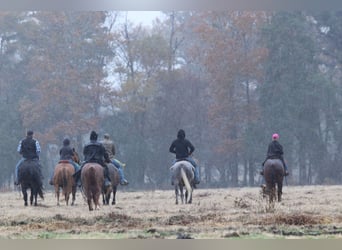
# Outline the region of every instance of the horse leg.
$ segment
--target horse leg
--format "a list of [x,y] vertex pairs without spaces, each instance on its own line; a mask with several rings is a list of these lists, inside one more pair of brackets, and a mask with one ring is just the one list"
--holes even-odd
[[69,198],[70,194],[69,191],[65,191],[64,197],[65,196],[66,205],[68,206],[69,202]]
[[72,201],[71,206],[73,206],[75,202],[76,192],[76,187],[77,189],[76,185],[73,185],[72,188]]
[[38,194],[39,193],[35,192],[34,197],[34,206],[37,206],[37,198]]
[[28,202],[27,199],[28,201],[28,196],[26,188],[25,189],[22,185],[22,190],[24,202],[25,207],[26,206],[28,206]]
[[33,198],[34,198],[33,194],[33,190],[32,189],[34,188],[31,188],[30,201],[30,205],[33,205]]
[[182,204],[184,204],[184,197],[183,186],[181,185],[179,185],[180,191],[180,195]]
[[176,200],[176,204],[178,204],[178,188],[176,184],[175,185],[175,192]]
[[56,182],[55,186],[55,190],[57,201],[57,206],[61,205],[60,204],[59,202],[60,192],[58,184]]
[[112,205],[115,205],[116,203],[116,195],[117,187],[115,187],[117,186],[113,187],[113,194]]
[[189,203],[188,202],[188,192],[186,188],[185,195],[185,204]]
[[90,195],[87,199],[88,207],[89,207],[89,211],[93,211],[92,202]]
[[281,198],[282,195],[282,187],[283,185],[281,181],[279,182],[278,183],[278,202],[282,202],[281,201],[282,196]]

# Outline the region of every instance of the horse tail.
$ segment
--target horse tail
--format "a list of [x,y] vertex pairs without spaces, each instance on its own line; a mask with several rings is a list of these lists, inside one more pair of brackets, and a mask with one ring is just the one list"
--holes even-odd
[[96,175],[94,167],[90,167],[89,170],[89,175],[88,173],[89,179],[89,183],[91,186],[95,185],[97,181],[96,180]]
[[68,182],[67,173],[67,171],[65,167],[61,170],[63,171],[62,174],[63,189],[64,190],[67,186]]
[[183,181],[186,188],[189,193],[191,193],[191,189],[192,190],[188,179],[186,174],[183,168],[180,169],[180,170]]

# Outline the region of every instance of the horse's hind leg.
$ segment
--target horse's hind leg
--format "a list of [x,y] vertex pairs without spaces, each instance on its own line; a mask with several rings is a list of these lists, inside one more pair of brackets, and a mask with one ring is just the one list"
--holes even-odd
[[24,203],[25,206],[28,206],[28,197],[27,190],[26,189],[22,187],[22,191],[23,195]]
[[174,204],[178,204],[178,188],[176,184],[175,186],[175,191],[176,199],[176,203]]
[[282,186],[283,186],[281,182],[279,182],[278,185],[278,202],[281,202],[282,196]]
[[75,202],[76,192],[76,186],[75,184],[72,188],[72,201],[71,206],[73,206]]
[[33,201],[34,195],[33,197],[33,192],[31,189],[30,200],[30,205],[33,205]]
[[184,197],[183,186],[181,185],[179,186],[180,190],[180,195],[182,204],[184,204]]
[[113,194],[112,205],[115,205],[116,203],[116,196],[117,188],[115,188],[117,187],[113,188]]

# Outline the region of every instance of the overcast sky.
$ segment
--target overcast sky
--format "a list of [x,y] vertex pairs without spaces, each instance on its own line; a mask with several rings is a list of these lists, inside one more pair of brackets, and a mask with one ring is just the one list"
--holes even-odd
[[156,19],[155,18],[159,16],[160,18],[161,14],[160,11],[128,11],[127,14],[127,18],[133,22],[137,24],[148,25],[152,25],[152,21]]

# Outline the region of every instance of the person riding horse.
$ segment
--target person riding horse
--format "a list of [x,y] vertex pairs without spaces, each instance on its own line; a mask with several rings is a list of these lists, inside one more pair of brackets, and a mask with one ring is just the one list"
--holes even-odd
[[14,184],[19,186],[20,182],[19,177],[18,178],[18,173],[22,163],[26,160],[32,160],[37,161],[38,170],[41,181],[43,178],[41,170],[41,166],[39,160],[39,155],[41,151],[41,148],[39,143],[37,139],[33,139],[33,134],[34,134],[32,130],[28,130],[27,133],[26,138],[22,139],[19,143],[17,148],[17,152],[22,155],[22,157],[17,164],[15,168],[15,179]]
[[115,153],[116,153],[114,144],[112,140],[110,140],[110,137],[108,133],[104,134],[104,138],[102,142],[101,142],[104,147],[105,148],[111,162],[118,170],[120,177],[120,184],[123,185],[127,185],[129,184],[127,180],[124,178],[123,167],[126,165],[122,163],[119,160],[115,159]]
[[83,166],[87,163],[96,163],[100,164],[103,168],[104,170],[105,186],[110,186],[111,182],[108,171],[108,168],[105,162],[109,163],[110,161],[109,157],[104,147],[101,143],[97,142],[98,134],[94,131],[92,131],[90,135],[90,143],[86,145],[83,149],[84,161],[81,167],[74,175],[75,180],[78,185],[80,184],[81,171],[82,171]]
[[[63,145],[59,152],[60,156],[60,161],[68,161],[74,168],[76,173],[80,168],[80,166],[74,161],[73,160],[74,151],[72,147],[71,149],[70,142],[71,141],[67,138],[66,137],[63,141]],[[54,185],[53,180],[53,173],[52,175],[49,182],[50,185]]]
[[[180,129],[177,134],[177,139],[173,141],[169,149],[169,152],[174,153],[176,156],[176,160],[173,162],[184,160],[188,161],[193,165],[195,169],[194,173],[195,175],[194,180],[194,184],[200,184],[199,168],[194,160],[191,156],[195,149],[195,148],[192,144],[188,139],[185,139],[185,131],[182,129]],[[171,184],[174,185],[174,184],[171,180]]]
[[262,175],[264,175],[264,166],[265,162],[269,159],[280,159],[283,164],[285,173],[285,176],[289,175],[287,166],[284,160],[283,154],[283,149],[282,145],[278,142],[279,137],[280,136],[276,133],[272,135],[272,140],[270,144],[268,145],[268,149],[266,158],[262,164],[262,169],[260,173]]

